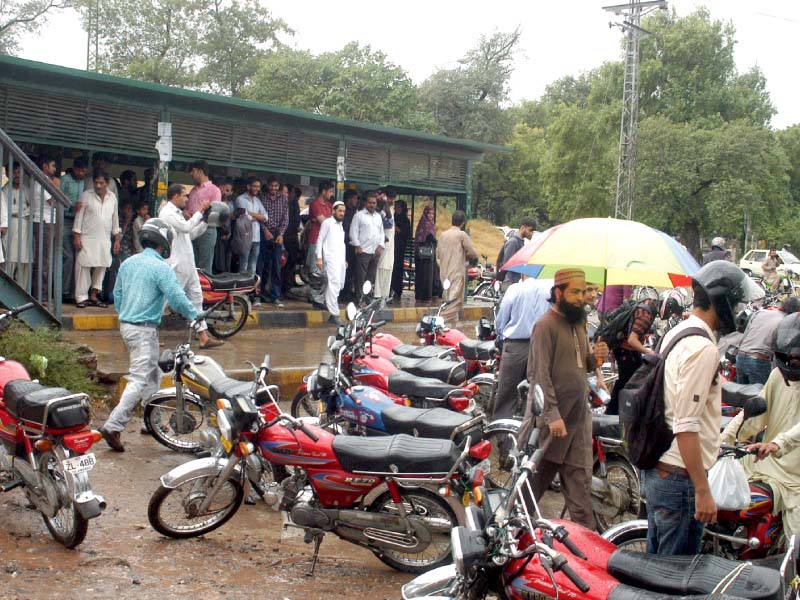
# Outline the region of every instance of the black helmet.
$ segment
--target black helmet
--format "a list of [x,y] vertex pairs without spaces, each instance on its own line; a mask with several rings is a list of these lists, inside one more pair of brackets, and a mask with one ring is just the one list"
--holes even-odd
[[777,365],[784,377],[785,381],[796,381],[800,380],[800,365],[790,365],[790,356],[800,358],[800,313],[794,313],[783,318],[779,323],[775,333],[775,358]]
[[148,246],[154,248],[161,247],[161,254],[163,258],[168,259],[171,253],[171,245],[174,235],[172,229],[164,220],[157,218],[151,218],[144,223],[140,232],[140,243],[144,246],[145,242],[149,242]]
[[660,294],[660,299],[659,318],[663,320],[667,320],[673,316],[678,317],[682,316],[684,308],[683,295],[678,291],[673,289],[671,290],[666,290]]
[[720,322],[719,332],[723,335],[733,332],[735,328],[735,315],[745,307],[738,305],[759,299],[764,296],[764,291],[759,288],[741,269],[731,262],[723,260],[715,260],[703,266],[693,277],[693,283],[703,289],[714,307]]

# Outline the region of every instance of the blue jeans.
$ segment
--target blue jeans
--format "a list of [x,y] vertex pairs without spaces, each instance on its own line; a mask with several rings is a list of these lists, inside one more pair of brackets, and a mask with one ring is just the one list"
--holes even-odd
[[736,383],[751,384],[756,383],[765,384],[772,370],[772,362],[767,360],[760,359],[750,356],[738,354],[736,358]]
[[260,242],[252,242],[249,253],[240,255],[239,260],[239,273],[256,273],[256,269],[260,250]]
[[[263,266],[261,272],[261,298],[273,302],[277,301],[281,294],[281,269],[280,264],[283,251],[283,246],[271,240],[265,240],[261,245],[260,257],[263,258]],[[268,280],[270,283],[270,291],[268,295],[266,287]]]
[[647,505],[648,519],[647,552],[651,554],[668,555],[697,555],[700,550],[700,544],[705,525],[695,520],[695,491],[689,476],[673,473],[668,475],[656,469],[642,471],[643,485]]
[[208,227],[206,231],[200,236],[193,240],[193,247],[196,267],[210,274],[213,272],[213,260],[217,237],[217,227]]

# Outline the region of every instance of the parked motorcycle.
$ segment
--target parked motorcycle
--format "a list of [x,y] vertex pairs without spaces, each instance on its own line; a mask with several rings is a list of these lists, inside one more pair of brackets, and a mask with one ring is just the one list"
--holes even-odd
[[[401,435],[374,439],[336,435],[283,413],[268,389],[266,402],[259,410],[248,396],[232,395],[218,400],[219,440],[225,455],[203,458],[181,465],[164,475],[148,506],[149,523],[161,534],[176,538],[197,537],[218,528],[234,515],[242,503],[245,481],[259,483],[265,458],[267,463],[292,468],[292,474],[281,481],[254,487],[270,508],[286,512],[290,526],[304,529],[306,542],[314,544],[313,572],[322,538],[328,531],[346,541],[366,547],[388,566],[417,574],[450,561],[449,531],[458,521],[452,505],[428,487],[437,486],[451,490],[454,497],[461,498],[481,484],[479,469],[463,469],[471,449],[468,442],[461,453],[450,440],[433,440]],[[259,368],[258,384],[262,387],[269,368],[269,355]]]
[[[512,600],[562,598],[580,598],[588,600],[608,600],[685,598],[746,598],[751,599],[796,598],[798,549],[796,539],[786,555],[779,571],[709,556],[657,557],[618,548],[597,534],[571,522],[544,519],[528,484],[547,448],[538,448],[539,431],[534,429],[522,453],[512,453],[515,477],[510,490],[489,490],[482,493],[481,507],[467,507],[466,525],[454,528],[451,534],[454,564],[438,568],[415,579],[402,587],[402,599],[475,600],[495,595]],[[543,394],[538,391],[533,414],[542,414]]]
[[228,338],[240,331],[245,324],[251,311],[248,295],[255,292],[259,284],[259,277],[253,274],[223,273],[212,275],[198,268],[198,274],[203,297],[203,310],[207,312],[206,321],[210,335],[219,338]]
[[[91,420],[89,397],[82,393],[73,393],[63,388],[44,386],[31,379],[24,366],[17,362],[0,357],[0,438],[3,444],[3,451],[0,455],[0,468],[5,481],[0,487],[0,491],[8,492],[18,487],[23,488],[26,498],[41,514],[48,530],[57,541],[68,548],[75,548],[85,540],[88,529],[88,520],[99,516],[106,507],[104,498],[92,490],[88,475],[97,463],[95,455],[89,451],[93,444],[102,439],[102,433],[87,428]],[[33,307],[33,302],[18,307],[0,315],[0,323]]]
[[494,283],[499,283],[497,279],[497,272],[494,266],[487,262],[488,257],[483,254],[484,263],[468,268],[467,273],[469,282],[477,281],[475,288],[469,293],[470,298],[477,300],[494,301],[498,289]]
[[234,379],[227,376],[222,366],[210,356],[196,354],[192,349],[191,344],[196,321],[189,324],[187,338],[174,349],[164,349],[157,364],[163,373],[172,373],[174,385],[157,391],[143,402],[143,419],[145,428],[159,443],[176,452],[191,453],[201,451],[203,430],[207,427],[217,428],[215,401],[225,393],[249,393],[254,383]]
[[[729,559],[742,560],[762,559],[783,554],[787,547],[787,539],[784,533],[781,516],[772,514],[774,498],[771,488],[763,482],[750,482],[751,503],[746,509],[739,511],[718,510],[716,523],[706,526],[702,541],[701,552]],[[610,541],[620,546],[632,546],[642,549],[646,548],[647,520],[637,520],[618,525],[608,530],[605,537]],[[759,396],[753,396],[743,405],[745,420],[763,414],[766,410],[766,402]],[[746,445],[738,443],[734,446],[721,446],[719,458],[731,456],[741,458],[747,455]]]

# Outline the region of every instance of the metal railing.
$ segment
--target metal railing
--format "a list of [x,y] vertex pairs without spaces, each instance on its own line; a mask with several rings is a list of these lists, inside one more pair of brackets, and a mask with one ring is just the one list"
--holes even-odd
[[2,234],[2,249],[4,260],[0,268],[57,320],[61,321],[64,224],[64,209],[71,205],[57,185],[0,129],[0,172],[2,176],[2,188],[0,192],[0,230]]

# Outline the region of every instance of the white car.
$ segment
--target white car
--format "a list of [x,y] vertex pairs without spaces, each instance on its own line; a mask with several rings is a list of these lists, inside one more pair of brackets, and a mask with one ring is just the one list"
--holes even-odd
[[[756,249],[750,251],[743,256],[739,263],[739,267],[747,273],[754,276],[763,277],[762,263],[766,260],[769,251],[765,249]],[[788,274],[796,277],[800,277],[800,260],[790,252],[782,250],[776,251],[783,264],[778,267],[778,273],[783,275]]]

